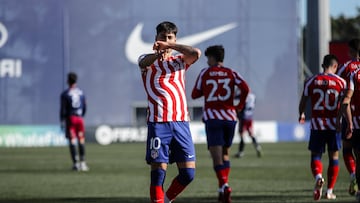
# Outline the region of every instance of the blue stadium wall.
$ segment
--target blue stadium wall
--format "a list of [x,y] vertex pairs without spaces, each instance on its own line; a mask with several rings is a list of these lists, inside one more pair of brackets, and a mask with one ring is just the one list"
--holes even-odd
[[[214,0],[190,1],[173,0],[170,5],[167,0],[61,0],[0,0],[0,137],[15,137],[21,135],[31,136],[44,135],[51,145],[61,145],[64,141],[55,139],[63,134],[58,130],[59,117],[59,94],[66,87],[65,78],[68,71],[76,71],[79,76],[79,84],[86,92],[89,108],[85,120],[88,130],[89,140],[95,140],[95,133],[99,126],[117,126],[121,128],[133,128],[137,123],[133,107],[147,103],[139,71],[135,62],[142,45],[149,45],[154,41],[156,25],[160,22],[166,20],[175,22],[179,26],[178,39],[181,43],[187,37],[213,30],[212,36],[205,38],[202,34],[202,40],[196,40],[190,43],[204,51],[210,45],[221,44],[226,48],[225,65],[239,71],[248,82],[257,99],[256,119],[260,122],[275,122],[277,126],[283,123],[296,126],[298,97],[299,41],[300,31],[298,1],[278,0],[230,0],[223,2]],[[187,71],[186,92],[189,96],[199,70],[206,67],[206,57],[202,58]],[[189,106],[201,106],[201,100],[192,100],[188,97]],[[285,140],[290,141],[296,139],[285,138],[280,129],[277,141]],[[130,39],[137,39],[134,44]]]

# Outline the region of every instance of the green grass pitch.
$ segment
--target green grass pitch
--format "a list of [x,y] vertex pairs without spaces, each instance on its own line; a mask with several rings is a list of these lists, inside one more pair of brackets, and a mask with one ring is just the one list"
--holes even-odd
[[[127,143],[125,144],[114,144],[107,146],[102,146],[95,144],[86,144],[87,160],[90,168],[90,172],[74,172],[70,170],[71,164],[67,147],[37,148],[0,148],[0,202],[78,202],[111,203],[115,202],[130,203],[149,203],[149,166],[144,162],[145,143]],[[244,157],[240,159],[232,158],[231,163],[232,167],[230,177],[230,184],[233,189],[232,197],[234,203],[287,202],[299,203],[314,202],[312,198],[312,191],[314,182],[309,167],[309,153],[306,143],[271,143],[263,144],[264,157],[258,159],[251,144],[247,144]],[[197,154],[197,165],[196,178],[183,193],[179,196],[175,202],[180,203],[208,203],[217,202],[217,182],[212,167],[212,163],[205,144],[197,144],[196,148]],[[349,181],[349,176],[341,158],[340,172],[334,193],[338,196],[336,202],[355,202],[355,198],[347,193]],[[166,189],[177,171],[175,165],[169,165],[167,178],[164,185]],[[323,156],[324,170],[325,177],[328,162],[327,156]],[[319,202],[335,202],[323,199]],[[237,143],[233,147],[233,153],[237,147]]]

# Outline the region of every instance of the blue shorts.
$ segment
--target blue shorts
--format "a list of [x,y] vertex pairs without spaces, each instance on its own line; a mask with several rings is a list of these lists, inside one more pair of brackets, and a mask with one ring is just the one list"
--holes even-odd
[[210,120],[205,121],[205,126],[206,130],[207,140],[208,147],[213,146],[220,146],[229,147],[232,145],[234,134],[235,133],[236,121],[233,121],[219,120],[212,119]]
[[341,135],[334,130],[311,130],[310,138],[308,148],[311,151],[319,153],[324,153],[325,151],[325,147],[327,144],[327,150],[330,151],[338,151],[341,147]]
[[189,122],[148,122],[148,130],[146,150],[146,160],[148,164],[153,163],[163,163],[184,162],[195,161],[195,150],[189,126]]

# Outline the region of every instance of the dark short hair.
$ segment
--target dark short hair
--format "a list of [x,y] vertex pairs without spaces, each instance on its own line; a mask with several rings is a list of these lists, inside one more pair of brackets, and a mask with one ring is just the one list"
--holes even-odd
[[157,33],[158,34],[162,32],[170,33],[174,33],[175,35],[176,37],[176,35],[178,31],[178,30],[177,26],[173,23],[168,21],[165,21],[157,25],[156,29]]
[[76,83],[77,81],[77,74],[73,72],[69,72],[68,75],[68,79],[67,79],[69,84],[71,85]]
[[223,62],[224,58],[225,51],[222,45],[216,45],[212,46],[209,46],[205,51],[205,56],[209,57],[210,56],[214,57],[217,62]]
[[334,62],[338,63],[338,60],[336,56],[332,54],[329,54],[324,56],[322,66],[323,68],[327,68],[334,64]]

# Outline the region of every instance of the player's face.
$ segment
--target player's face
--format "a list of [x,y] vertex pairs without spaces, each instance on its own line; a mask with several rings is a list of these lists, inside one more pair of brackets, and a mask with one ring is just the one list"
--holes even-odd
[[[162,41],[166,42],[175,43],[176,41],[176,35],[174,33],[170,33],[163,31],[165,32],[162,32],[156,35],[156,41]],[[167,49],[166,51],[167,53],[171,53],[172,50],[171,49]]]
[[156,41],[172,42],[176,42],[176,35],[173,33],[162,32],[160,33],[156,36]]

